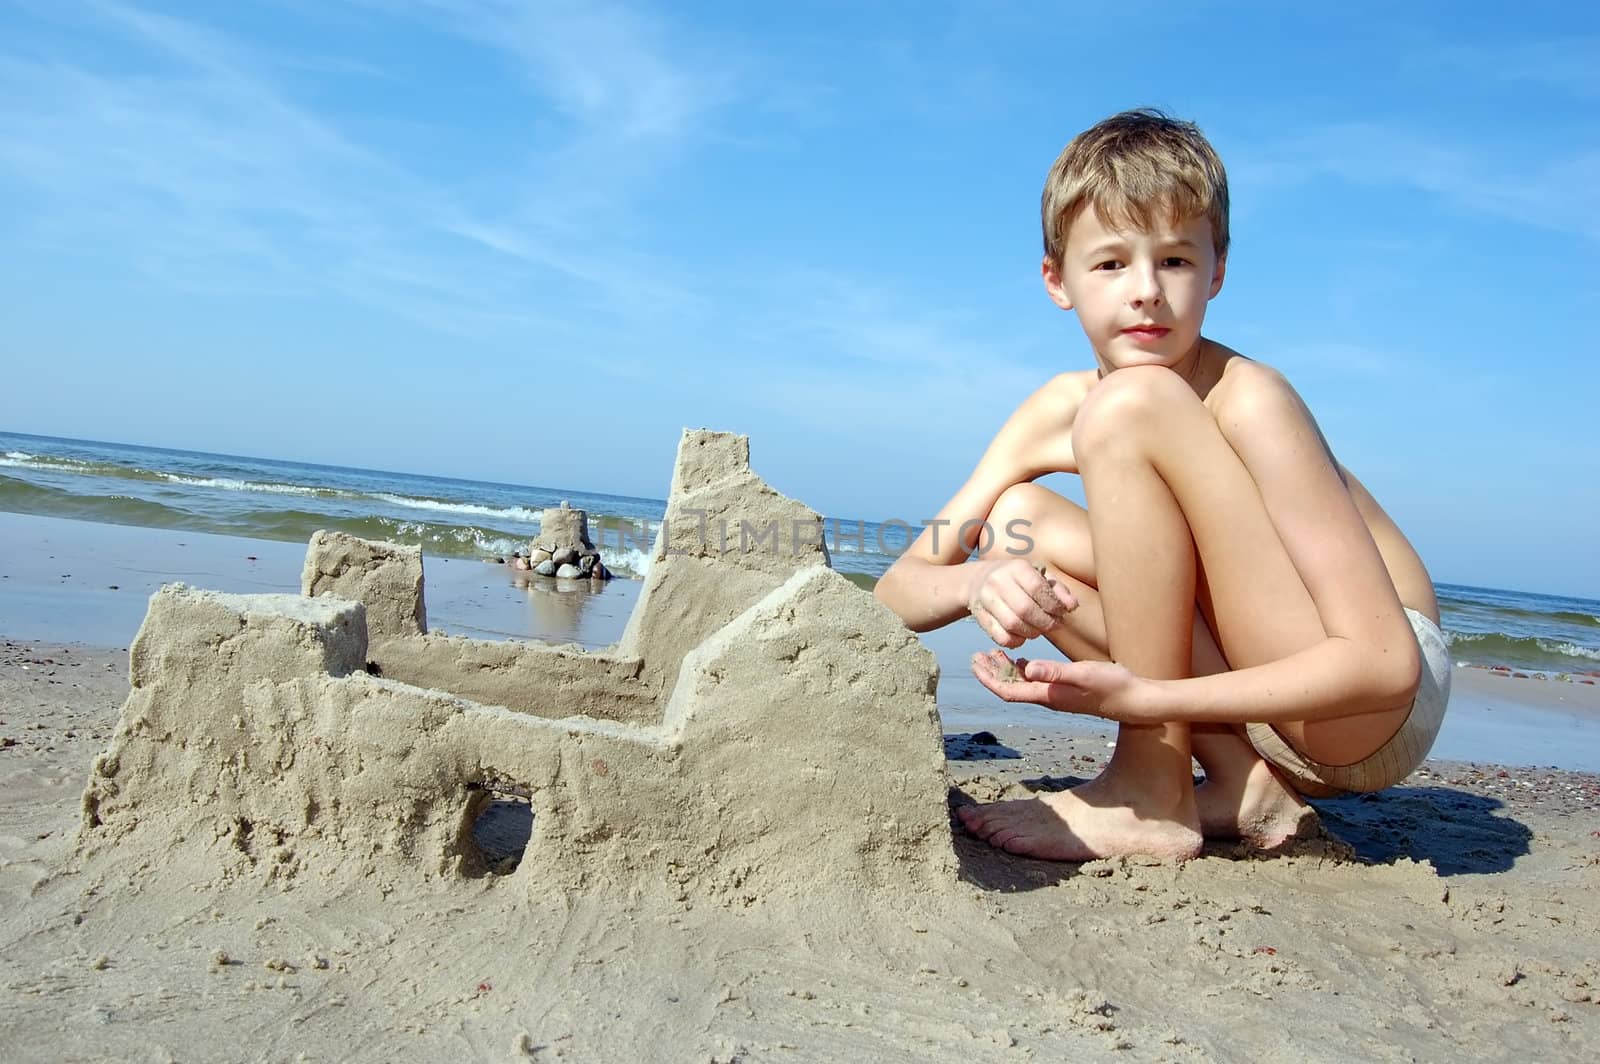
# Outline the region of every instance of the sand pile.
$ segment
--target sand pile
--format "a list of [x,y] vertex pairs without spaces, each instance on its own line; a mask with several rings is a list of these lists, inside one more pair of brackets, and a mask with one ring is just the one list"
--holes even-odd
[[[526,794],[532,805],[532,837],[512,879],[530,893],[600,887],[752,902],[842,886],[923,889],[955,884],[933,658],[890,612],[828,568],[819,538],[797,547],[792,537],[818,516],[773,491],[749,470],[747,440],[710,433],[687,433],[683,441],[667,521],[652,571],[626,635],[613,653],[492,642],[427,634],[419,552],[320,532],[311,543],[303,576],[307,596],[234,596],[171,585],[157,594],[131,652],[131,691],[112,744],[96,763],[83,799],[82,858],[137,865],[180,860],[186,868],[286,883],[305,893],[361,877],[467,879],[490,869],[472,828],[495,790]],[[723,549],[689,510],[720,525],[777,529],[761,549]]]

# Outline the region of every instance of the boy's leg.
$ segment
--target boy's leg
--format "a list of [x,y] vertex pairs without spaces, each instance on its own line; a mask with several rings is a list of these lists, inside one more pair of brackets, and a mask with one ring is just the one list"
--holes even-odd
[[[1089,394],[1074,426],[1074,443],[1085,485],[1096,575],[1111,656],[1141,676],[1172,679],[1190,674],[1196,581],[1203,568],[1206,594],[1230,659],[1243,666],[1282,658],[1325,637],[1317,611],[1263,508],[1255,483],[1207,410],[1186,383],[1165,369],[1135,367],[1112,374]],[[1073,791],[1039,800],[962,810],[968,829],[1010,850],[1054,857],[1134,852],[1177,853],[1176,840],[1192,832],[1197,851],[1199,818],[1189,774],[1190,734],[1186,725],[1121,726],[1115,755],[1101,777]]]
[[[1138,676],[1172,679],[1190,674],[1196,577],[1193,542],[1173,494],[1148,462],[1126,461],[1112,448],[1077,450],[1089,502],[1088,514],[1109,651]],[[958,813],[969,831],[1008,851],[1049,859],[1082,860],[1117,854],[1143,853],[1181,859],[1199,854],[1203,838],[1192,781],[1189,727],[1175,724],[1120,726],[1113,758],[1099,777],[1072,790],[1023,801],[964,808]],[[1141,559],[1136,570],[1127,555]]]
[[[1260,757],[1235,725],[1211,725],[1191,727],[1191,752],[1205,772],[1205,782],[1194,791],[1203,835],[1214,838],[1240,838],[1263,847],[1276,846],[1301,831],[1310,813],[1301,799]],[[997,528],[1019,520],[1034,546],[1027,557],[1047,565],[1052,578],[1066,585],[1080,604],[1045,637],[1071,660],[1111,660],[1094,563],[1088,514],[1083,508],[1043,486],[1027,482],[1007,490],[996,503],[989,520]],[[1207,675],[1229,668],[1202,616],[1194,610],[1190,675]]]
[[1262,758],[1244,736],[1241,729],[1232,725],[1191,725],[1190,737],[1192,752],[1205,770],[1205,782],[1195,789],[1203,836],[1208,838],[1241,839],[1259,848],[1273,848],[1301,835],[1316,824],[1315,814],[1292,787]]

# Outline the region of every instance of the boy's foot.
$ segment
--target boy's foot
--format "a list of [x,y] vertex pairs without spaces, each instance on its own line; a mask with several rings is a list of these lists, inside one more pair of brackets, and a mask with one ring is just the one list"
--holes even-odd
[[1145,855],[1182,861],[1200,855],[1203,839],[1191,804],[1185,818],[1179,810],[1176,820],[1146,815],[1123,803],[1108,801],[1098,780],[1070,790],[1029,799],[962,807],[956,812],[969,832],[1006,852],[1042,859],[1078,862],[1113,856]]
[[1272,849],[1298,837],[1314,833],[1318,823],[1317,813],[1264,761],[1256,761],[1241,786],[1225,787],[1219,782],[1208,780],[1195,789],[1202,833],[1208,838],[1240,839],[1257,848]]

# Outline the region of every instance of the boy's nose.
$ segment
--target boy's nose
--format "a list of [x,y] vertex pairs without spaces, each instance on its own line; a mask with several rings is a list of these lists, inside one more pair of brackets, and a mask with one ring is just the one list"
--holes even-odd
[[1161,301],[1161,288],[1156,272],[1153,268],[1144,268],[1135,270],[1129,295],[1130,307],[1158,306]]
[[1148,282],[1139,284],[1134,290],[1129,304],[1134,307],[1159,306],[1162,300],[1161,288],[1151,278]]

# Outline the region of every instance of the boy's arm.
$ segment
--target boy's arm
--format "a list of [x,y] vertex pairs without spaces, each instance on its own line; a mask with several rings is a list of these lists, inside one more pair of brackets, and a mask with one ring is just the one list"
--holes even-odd
[[1331,639],[1286,658],[1258,666],[1187,679],[1153,680],[1136,676],[1123,665],[1098,661],[1017,660],[1014,675],[1004,661],[978,654],[973,661],[974,674],[987,687],[1006,701],[1036,703],[1059,711],[1092,715],[1131,724],[1190,723],[1275,723],[1326,720],[1404,705],[1410,692],[1366,693],[1336,678],[1363,678],[1368,665],[1359,649],[1345,641]]
[[[1004,424],[965,483],[877,583],[873,592],[915,631],[936,629],[966,615],[978,588],[1009,562],[1019,586],[1009,597],[1020,595],[1019,608],[1025,609],[1028,602],[1053,602],[1043,578],[1018,559],[1007,556],[963,565],[982,534],[982,526],[1004,490],[1051,472],[1077,472],[1071,444],[1071,425],[1088,386],[1083,373],[1060,374],[1027,398]],[[1020,645],[1021,640],[999,639],[1005,645]],[[1049,617],[1033,617],[1048,627]]]
[[1392,709],[1412,698],[1420,674],[1420,651],[1385,561],[1311,412],[1285,378],[1267,365],[1244,364],[1236,398],[1218,408],[1219,427],[1257,484],[1267,513],[1320,618],[1326,639],[1287,658],[1237,673],[1233,684],[1194,683],[1186,693],[1199,707],[1218,707],[1224,698],[1242,699],[1261,720],[1323,719]]

